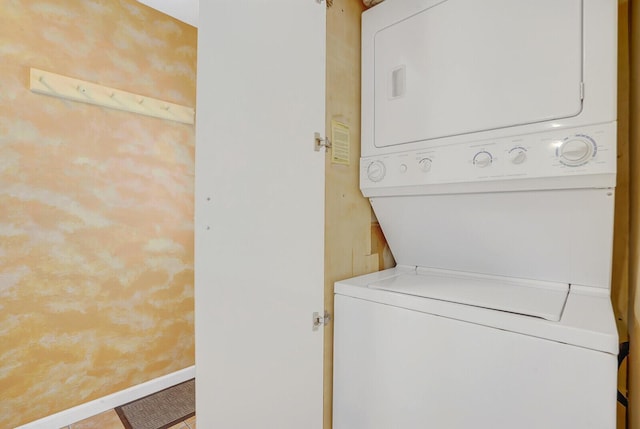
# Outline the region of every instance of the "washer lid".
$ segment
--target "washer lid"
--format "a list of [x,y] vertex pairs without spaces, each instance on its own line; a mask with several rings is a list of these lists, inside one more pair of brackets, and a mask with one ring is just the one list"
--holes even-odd
[[369,288],[434,299],[519,314],[536,317],[552,321],[560,321],[569,291],[569,285],[566,284],[511,278],[423,268],[418,268],[416,272],[408,273],[374,282],[369,284]]

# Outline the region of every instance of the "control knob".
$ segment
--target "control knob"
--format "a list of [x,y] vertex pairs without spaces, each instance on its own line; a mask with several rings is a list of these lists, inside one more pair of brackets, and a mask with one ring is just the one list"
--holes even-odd
[[485,151],[481,151],[476,154],[473,159],[473,164],[478,167],[483,168],[488,166],[492,164],[493,158],[490,152]]
[[418,165],[421,171],[425,172],[425,173],[430,171],[431,169],[432,164],[432,160],[428,158],[423,158],[418,161]]
[[382,161],[372,161],[367,168],[367,177],[373,182],[377,182],[381,181],[384,177],[386,173],[386,167]]
[[556,153],[561,162],[565,165],[570,166],[579,166],[586,163],[595,156],[597,148],[594,140],[587,136],[583,135],[578,135],[565,139],[558,148]]
[[513,147],[509,152],[509,157],[512,164],[516,164],[517,165],[521,164],[525,162],[527,158],[527,151],[525,148],[521,147]]

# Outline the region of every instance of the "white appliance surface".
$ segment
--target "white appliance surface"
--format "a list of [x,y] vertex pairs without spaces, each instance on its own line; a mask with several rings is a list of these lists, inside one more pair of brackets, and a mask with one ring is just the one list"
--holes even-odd
[[[582,0],[539,0],[535,1],[489,0],[468,2],[449,0],[434,5],[417,14],[379,30],[374,37],[374,67],[375,95],[374,144],[381,147],[575,116],[581,111],[582,55]],[[554,31],[540,31],[543,27]],[[501,14],[494,13],[499,7]]]
[[333,428],[337,429],[440,428],[613,429],[615,425],[618,336],[610,299],[610,288],[616,155],[617,1],[607,0],[387,0],[363,13],[362,32],[362,150],[359,185],[369,199],[397,263],[395,268],[335,283]]
[[446,301],[507,312],[537,317],[553,321],[559,321],[569,292],[569,284],[556,283],[482,275],[442,270],[418,268],[415,273],[400,275],[371,283],[368,287],[392,292]]
[[[422,270],[409,266],[398,266],[390,269],[336,282],[335,287],[335,296],[346,296],[366,302],[392,306],[412,312],[429,314],[502,330],[605,353],[615,356],[618,351],[618,338],[608,290],[572,285],[566,298],[559,322],[538,317],[510,312],[508,303],[504,312],[475,305],[461,304],[448,299],[434,299],[410,293],[405,289],[393,291],[378,289],[374,286],[398,278],[416,276]],[[339,330],[350,318],[336,310],[335,330]],[[377,331],[370,327],[362,330],[361,335],[377,336]],[[343,350],[336,346],[336,353],[343,357]],[[503,279],[503,285],[514,279]],[[466,278],[462,284],[471,285]],[[473,275],[460,273],[464,276],[474,277]],[[411,328],[410,332],[415,333],[415,329]],[[487,280],[485,276],[478,277]]]
[[[483,323],[483,315],[473,319],[469,311],[462,312],[463,318],[442,317],[443,312],[454,313],[443,307],[465,306],[421,298],[422,302],[435,302],[442,311],[429,313],[423,310],[409,310],[392,303],[393,298],[410,298],[399,294],[369,290],[384,293],[391,298],[377,302],[346,294],[346,284],[338,292],[335,300],[336,322],[334,345],[340,357],[334,363],[334,401],[333,428],[338,429],[411,429],[427,427],[453,429],[483,428],[500,429],[562,429],[569,428],[592,429],[614,428],[615,418],[616,376],[616,355],[548,339],[565,331],[570,342],[581,334],[570,335],[570,330],[580,330],[580,323],[571,326],[525,316],[519,317],[537,322],[555,332],[544,333],[542,325],[536,334],[524,334]],[[501,312],[477,309],[487,317]],[[599,306],[589,309],[585,306],[581,311],[602,312]],[[519,318],[510,314],[505,320]],[[604,302],[609,299],[602,295],[599,300]],[[569,301],[565,313],[571,312]]]
[[614,191],[610,189],[571,189],[538,191],[379,197],[371,198],[371,202],[394,257],[399,264],[443,269],[596,287],[608,290],[610,286],[614,200]]
[[450,144],[606,123],[616,121],[617,2],[609,0],[410,0],[388,0],[364,12],[362,26],[362,153],[365,157],[401,151],[410,151]]
[[615,186],[616,160],[616,122],[591,126],[530,134],[453,144],[411,151],[403,151],[362,158],[360,166],[360,183],[364,196],[371,197],[389,195],[414,195],[444,193],[499,192],[513,190],[561,189],[595,187],[603,188]]

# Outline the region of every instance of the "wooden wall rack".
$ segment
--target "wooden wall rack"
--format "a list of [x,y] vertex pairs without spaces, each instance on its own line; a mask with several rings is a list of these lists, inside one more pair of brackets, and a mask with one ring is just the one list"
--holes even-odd
[[194,124],[195,118],[195,108],[184,106],[137,94],[132,93],[81,80],[37,69],[30,68],[30,90],[35,93],[43,94],[74,101],[92,104],[105,107],[179,122],[187,124]]

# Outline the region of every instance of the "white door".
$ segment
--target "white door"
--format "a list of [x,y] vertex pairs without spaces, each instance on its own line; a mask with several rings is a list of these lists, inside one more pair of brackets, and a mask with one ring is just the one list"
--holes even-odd
[[323,310],[324,240],[324,152],[313,151],[313,134],[324,130],[325,68],[325,5],[313,0],[220,0],[200,2],[198,49],[198,78],[196,158],[196,242],[195,246],[197,426],[208,429],[259,428],[290,429],[322,428],[322,383],[323,331],[312,329],[312,313]]

